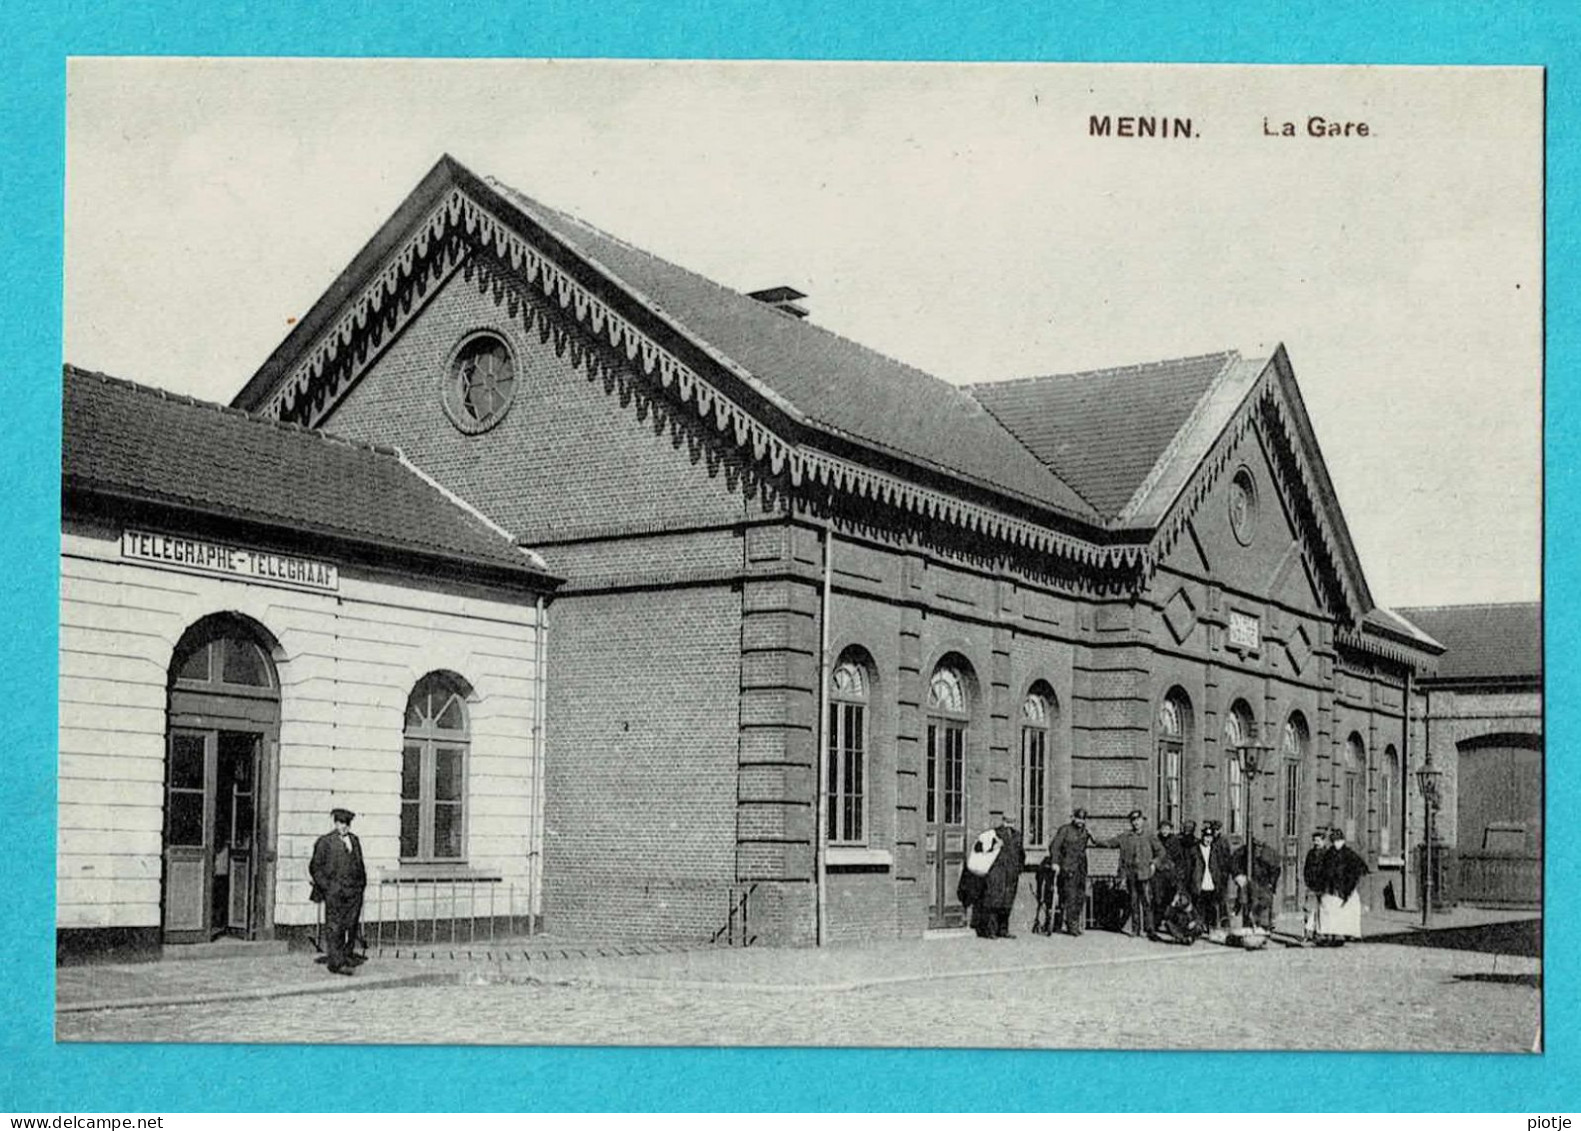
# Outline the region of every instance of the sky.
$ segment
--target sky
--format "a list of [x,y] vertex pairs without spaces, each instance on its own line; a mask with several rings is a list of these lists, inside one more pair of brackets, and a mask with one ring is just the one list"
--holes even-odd
[[[787,283],[807,293],[813,321],[950,381],[969,382],[1104,367],[1235,348],[1252,355],[1285,343],[1375,600],[1391,606],[1538,599],[1541,549],[1542,81],[1537,69],[935,64],[159,59],[75,59],[68,63],[64,359],[77,365],[212,400],[228,401],[443,153],[661,256],[743,291]],[[1190,138],[1091,136],[1093,115],[1189,118]],[[1312,117],[1367,125],[1367,136],[1311,137]]]

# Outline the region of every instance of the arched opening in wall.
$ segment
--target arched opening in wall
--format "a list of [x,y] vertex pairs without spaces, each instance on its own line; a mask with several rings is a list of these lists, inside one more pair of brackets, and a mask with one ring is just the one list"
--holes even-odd
[[260,627],[240,616],[221,613],[193,624],[177,643],[168,673],[161,902],[163,938],[170,943],[208,942],[223,935],[252,939],[271,936],[274,884],[275,788],[280,711],[279,679],[271,655],[274,643]]
[[1458,762],[1456,777],[1456,829],[1458,846],[1462,852],[1537,853],[1542,842],[1542,737],[1530,734],[1506,733],[1481,736],[1463,741],[1457,746]]
[[956,896],[956,879],[965,861],[967,841],[967,761],[975,682],[965,658],[953,653],[943,658],[934,669],[928,683],[924,761],[924,812],[926,881],[929,885],[929,922],[934,927],[957,926],[964,923],[964,912]]
[[1338,783],[1340,791],[1340,825],[1346,840],[1354,846],[1359,832],[1364,811],[1362,783],[1366,759],[1365,747],[1359,734],[1354,732],[1346,739]]
[[863,649],[852,647],[844,650],[831,674],[828,749],[828,764],[826,768],[826,836],[828,844],[859,845],[868,843],[868,782],[869,722],[873,667],[872,659]]
[[1179,829],[1184,818],[1185,776],[1186,753],[1192,730],[1193,716],[1189,698],[1181,688],[1173,687],[1160,703],[1156,724],[1155,803],[1155,828],[1161,827],[1167,822]]
[[1281,737],[1279,766],[1279,830],[1281,849],[1280,897],[1282,908],[1287,911],[1300,910],[1300,867],[1308,817],[1307,808],[1302,802],[1305,785],[1310,745],[1310,730],[1301,711],[1293,711],[1287,719]]
[[1045,681],[1035,682],[1022,704],[1020,747],[1020,825],[1026,847],[1041,847],[1047,844],[1050,827],[1048,819],[1048,794],[1050,779],[1051,736],[1058,724],[1058,708],[1052,689]]
[[404,716],[399,851],[401,863],[459,863],[466,858],[468,802],[467,789],[470,740],[469,684],[452,672],[435,671],[419,680],[410,694]]
[[[1540,735],[1525,733],[1496,733],[1463,740],[1457,746],[1457,768],[1454,777],[1454,823],[1459,861],[1459,897],[1463,902],[1491,906],[1539,907],[1542,903],[1543,771],[1543,740]],[[1443,832],[1451,821],[1441,816],[1437,827]]]
[[1225,834],[1232,837],[1241,836],[1246,832],[1246,796],[1239,752],[1241,748],[1255,739],[1255,723],[1249,706],[1243,699],[1236,699],[1226,716],[1222,737],[1220,756],[1223,768],[1223,799],[1221,811]]
[[1386,746],[1381,759],[1377,787],[1378,829],[1378,850],[1381,857],[1392,857],[1400,851],[1401,843],[1399,835],[1400,823],[1399,803],[1400,763],[1396,748],[1391,744]]

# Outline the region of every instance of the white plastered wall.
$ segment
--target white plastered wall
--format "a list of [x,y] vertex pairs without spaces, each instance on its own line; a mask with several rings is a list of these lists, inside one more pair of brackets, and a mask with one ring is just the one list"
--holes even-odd
[[313,922],[306,868],[314,839],[329,828],[329,808],[352,808],[370,872],[369,905],[377,900],[378,878],[397,874],[402,730],[407,697],[419,677],[435,669],[455,672],[471,686],[466,865],[475,872],[500,878],[493,888],[495,913],[531,914],[529,871],[537,862],[537,769],[537,612],[533,596],[342,566],[338,593],[319,593],[160,569],[121,559],[118,529],[69,522],[62,528],[57,927],[146,927],[160,925],[167,671],[176,645],[186,628],[210,613],[239,612],[274,636],[281,695],[275,924]]

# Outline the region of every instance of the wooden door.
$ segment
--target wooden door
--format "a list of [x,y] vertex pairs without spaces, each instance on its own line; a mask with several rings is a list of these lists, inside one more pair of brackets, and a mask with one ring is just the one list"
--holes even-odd
[[245,938],[254,937],[256,924],[252,912],[256,887],[257,794],[260,736],[254,733],[223,731],[218,733],[218,754],[216,812],[216,851],[224,853],[227,859],[225,882],[226,910],[223,925],[226,932]]
[[1299,911],[1301,907],[1302,825],[1303,806],[1301,802],[1302,777],[1300,761],[1294,758],[1285,758],[1280,766],[1278,798],[1279,812],[1278,826],[1280,835],[1281,869],[1279,885],[1278,906],[1283,911]]
[[927,725],[924,813],[926,836],[925,853],[927,874],[930,885],[929,922],[930,927],[960,926],[966,920],[956,892],[957,882],[965,861],[967,848],[965,777],[965,724],[934,718]]
[[212,912],[214,796],[217,732],[173,727],[168,733],[165,801],[163,927],[166,942],[205,942],[209,937]]

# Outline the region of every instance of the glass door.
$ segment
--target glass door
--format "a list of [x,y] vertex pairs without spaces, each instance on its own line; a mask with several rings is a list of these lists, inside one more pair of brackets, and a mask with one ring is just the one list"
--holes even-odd
[[926,862],[930,884],[929,925],[933,927],[957,926],[964,923],[964,912],[956,894],[957,882],[966,857],[966,841],[964,772],[965,730],[963,724],[945,720],[930,720],[928,724],[925,775]]

